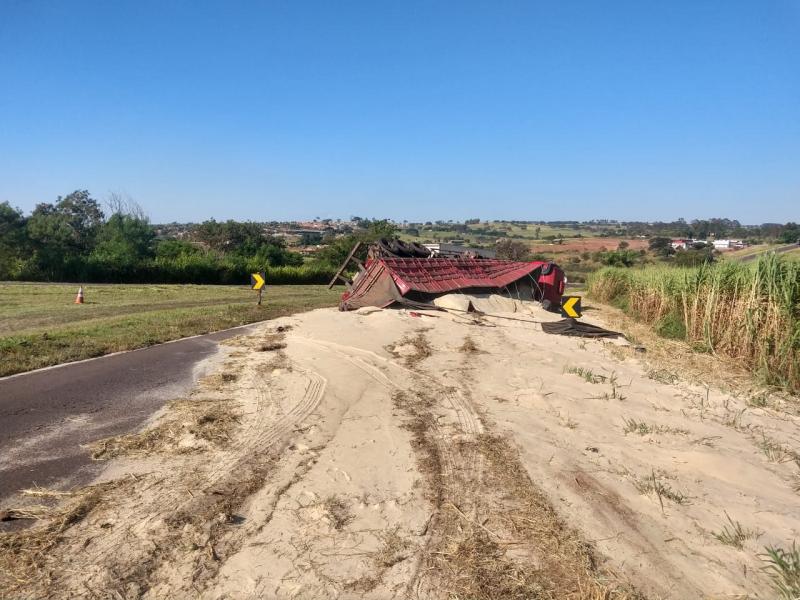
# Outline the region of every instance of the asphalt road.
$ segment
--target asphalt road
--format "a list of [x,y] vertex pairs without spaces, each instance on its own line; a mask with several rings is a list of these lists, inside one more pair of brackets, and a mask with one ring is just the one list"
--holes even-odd
[[166,402],[187,392],[202,373],[201,361],[215,354],[219,340],[246,333],[251,325],[128,352],[0,379],[0,506],[7,503],[19,490],[36,485],[61,489],[89,483],[102,467],[102,463],[94,462],[80,445],[105,437],[135,430]]
[[779,254],[793,250],[798,248],[798,244],[786,244],[788,245],[773,248],[768,251],[762,252],[755,254],[749,255],[739,259],[742,262],[746,262],[753,261],[766,252],[774,252]]

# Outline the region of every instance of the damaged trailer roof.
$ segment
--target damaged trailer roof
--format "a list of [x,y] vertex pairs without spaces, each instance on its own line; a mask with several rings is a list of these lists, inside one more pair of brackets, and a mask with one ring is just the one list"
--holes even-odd
[[[352,288],[343,295],[341,307],[344,311],[366,306],[386,307],[395,302],[404,302],[405,296],[412,292],[435,295],[466,289],[499,289],[531,275],[534,285],[548,287],[556,282],[556,271],[563,275],[559,268],[551,263],[536,261],[527,262],[468,258],[398,258],[383,257],[369,260],[352,283]],[[538,270],[539,274],[534,279],[532,274]],[[558,297],[563,289],[557,289]]]

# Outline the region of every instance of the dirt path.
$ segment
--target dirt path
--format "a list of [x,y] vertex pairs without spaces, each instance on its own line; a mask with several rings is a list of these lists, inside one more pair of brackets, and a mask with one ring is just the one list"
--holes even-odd
[[[61,501],[52,518],[24,533],[0,538],[0,588],[12,597],[99,598],[650,598],[760,597],[769,586],[758,554],[766,544],[786,545],[800,532],[793,481],[798,443],[797,417],[688,383],[650,374],[631,351],[614,343],[548,336],[531,320],[553,318],[545,313],[515,313],[516,321],[437,314],[415,318],[404,310],[362,311],[347,314],[325,309],[275,321],[236,341],[220,371],[202,381],[188,397],[176,401],[151,428],[135,435],[103,440],[94,446],[96,457],[110,460],[99,486]],[[734,521],[750,534],[732,545],[714,537]]]

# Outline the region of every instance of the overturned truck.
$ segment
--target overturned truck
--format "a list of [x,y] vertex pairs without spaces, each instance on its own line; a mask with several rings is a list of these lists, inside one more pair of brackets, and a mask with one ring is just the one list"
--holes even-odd
[[[368,247],[366,260],[362,261],[357,254],[364,249],[357,243],[330,283],[330,288],[339,280],[347,286],[340,303],[340,309],[346,311],[368,306],[383,307],[399,304],[417,308],[434,308],[433,301],[440,296],[456,292],[468,294],[498,294],[515,299],[540,301],[547,310],[558,310],[566,283],[564,273],[554,262],[534,261],[513,261],[483,258],[474,255],[467,249],[460,255],[448,257],[432,256],[431,251],[419,244],[410,244],[397,240],[380,240]],[[358,271],[351,280],[345,274],[353,263]]]

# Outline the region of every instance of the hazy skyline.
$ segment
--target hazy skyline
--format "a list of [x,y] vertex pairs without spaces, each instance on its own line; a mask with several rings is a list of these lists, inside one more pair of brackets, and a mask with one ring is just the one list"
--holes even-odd
[[156,222],[215,219],[280,220],[363,216],[418,221],[474,218],[532,220],[664,220],[727,217],[749,224],[800,220],[800,3],[788,0],[766,2],[572,3],[514,2],[293,3],[123,2],[3,2],[0,8],[0,197],[25,210],[80,188],[101,200],[112,191],[130,194]]

